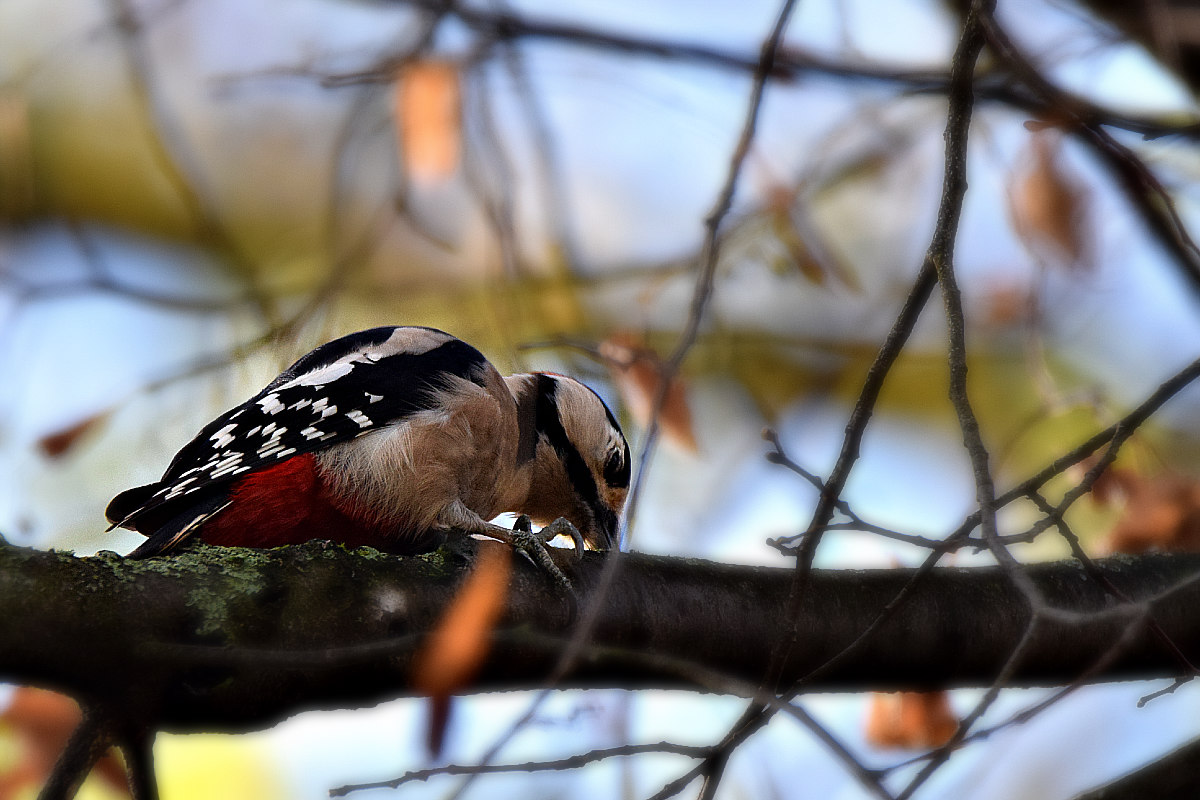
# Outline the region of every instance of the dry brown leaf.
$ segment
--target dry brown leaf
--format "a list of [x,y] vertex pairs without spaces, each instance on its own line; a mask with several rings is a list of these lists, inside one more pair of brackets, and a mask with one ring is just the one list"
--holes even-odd
[[[18,797],[33,797],[32,791],[43,785],[69,738],[81,721],[82,716],[77,704],[70,698],[54,692],[28,687],[19,687],[14,690],[10,704],[0,717],[0,723],[14,731],[20,743],[21,757],[12,770],[0,776],[0,800]],[[97,776],[112,789],[124,793],[126,786],[123,765],[111,750],[97,762],[92,774]]]
[[775,187],[766,193],[766,208],[771,234],[784,248],[791,264],[809,282],[817,286],[826,286],[831,279],[856,292],[861,291],[861,286],[854,274],[846,265],[826,244],[798,195],[798,191],[784,187]]
[[505,608],[511,565],[512,551],[509,546],[496,542],[480,541],[475,565],[439,622],[415,657],[413,665],[413,687],[430,698],[429,750],[436,756],[441,750],[449,717],[451,696],[469,684],[486,658],[490,644],[490,635]]
[[58,431],[46,435],[37,440],[38,447],[44,455],[50,458],[59,458],[64,456],[90,432],[108,419],[110,412],[106,411],[86,418]]
[[394,90],[394,119],[397,131],[400,159],[410,177],[418,182],[433,183],[442,181],[454,173],[459,163],[462,132],[460,70],[458,63],[441,60],[408,62],[398,70]]
[[1128,470],[1116,471],[1113,477],[1126,500],[1118,521],[1097,548],[1101,554],[1122,552],[1133,554],[1154,550],[1175,552],[1200,551],[1200,482],[1191,477],[1167,473],[1151,477],[1140,476]]
[[958,721],[950,704],[948,695],[945,691],[921,692],[878,693],[872,695],[866,727],[866,740],[876,747],[913,749],[938,747],[948,742],[958,728]]
[[1092,234],[1088,220],[1088,196],[1081,183],[1062,162],[1060,151],[1060,133],[1052,130],[1037,130],[1032,133],[1022,167],[1013,176],[1009,190],[1010,212],[1016,233],[1032,254],[1048,263],[1074,268],[1089,267],[1089,245]]
[[0,214],[6,220],[22,220],[35,214],[37,206],[37,185],[34,169],[30,104],[27,95],[14,89],[4,88],[0,90],[0,175],[4,176],[0,183]]
[[[1101,508],[1107,508],[1128,497],[1134,484],[1143,480],[1131,469],[1110,465],[1094,479],[1091,490],[1088,495],[1092,503]],[[1067,469],[1066,476],[1076,483],[1083,481],[1088,473],[1099,462],[1099,455],[1093,454]]]
[[991,327],[1004,328],[1030,321],[1036,314],[1037,299],[1031,287],[1023,283],[996,281],[985,287],[983,301],[983,323]]
[[[614,380],[625,404],[636,422],[643,428],[649,425],[655,399],[662,379],[665,363],[655,351],[645,346],[637,336],[628,332],[618,332],[599,344],[598,351]],[[698,449],[684,383],[676,374],[668,385],[659,417],[660,427],[666,440],[686,452],[695,453]]]

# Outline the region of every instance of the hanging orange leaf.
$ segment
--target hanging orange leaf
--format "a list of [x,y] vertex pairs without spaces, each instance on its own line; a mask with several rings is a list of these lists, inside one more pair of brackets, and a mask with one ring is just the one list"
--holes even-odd
[[110,412],[106,411],[88,417],[69,426],[42,437],[37,441],[38,446],[44,455],[51,458],[59,458],[64,456],[90,432],[96,428],[108,418]]
[[950,704],[948,695],[945,691],[921,692],[878,693],[872,695],[866,727],[866,740],[877,747],[914,749],[938,747],[948,742],[958,728],[958,721]]
[[1200,551],[1200,482],[1191,477],[1167,473],[1151,477],[1140,476],[1127,469],[1118,474],[1121,492],[1125,497],[1125,505],[1117,522],[1097,548],[1102,553],[1120,552],[1134,554],[1152,550],[1179,552],[1184,551]]
[[511,570],[511,547],[496,542],[480,541],[477,562],[414,660],[413,667],[413,686],[430,697],[429,751],[436,756],[441,751],[450,714],[452,695],[469,684],[482,664],[488,652],[490,635],[504,609]]
[[441,181],[453,174],[459,163],[462,127],[460,73],[459,64],[442,60],[408,62],[399,69],[394,88],[394,118],[397,131],[400,159],[409,174],[416,182],[433,183]]
[[[626,332],[618,332],[599,344],[598,351],[614,380],[623,400],[636,422],[644,428],[649,424],[664,370],[664,362],[656,351],[645,346],[636,335]],[[695,453],[698,449],[683,381],[676,374],[668,384],[659,418],[659,423],[665,439],[686,452]]]
[[[10,770],[0,775],[0,800],[19,797],[32,797],[37,788],[45,783],[54,765],[82,718],[78,705],[70,698],[54,692],[28,687],[19,687],[14,690],[10,704],[0,717],[0,724],[12,730],[19,742],[20,756]],[[123,767],[114,753],[110,751],[97,762],[92,774],[99,777],[112,790],[125,794],[127,790]]]
[[1041,129],[1033,131],[1021,166],[1011,179],[1009,195],[1011,216],[1016,234],[1035,257],[1048,263],[1074,268],[1088,267],[1090,238],[1093,234],[1088,223],[1088,196],[1081,183],[1062,162],[1059,132],[1052,130]]

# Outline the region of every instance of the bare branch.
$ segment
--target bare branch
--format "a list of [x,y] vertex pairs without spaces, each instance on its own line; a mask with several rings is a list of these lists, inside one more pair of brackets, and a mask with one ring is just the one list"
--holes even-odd
[[1044,76],[1020,50],[989,11],[982,19],[989,46],[1041,104],[1041,109],[1052,121],[1065,121],[1068,130],[1089,147],[1114,176],[1131,204],[1153,235],[1171,255],[1178,268],[1195,292],[1200,293],[1200,251],[1177,212],[1173,199],[1155,176],[1135,153],[1118,142],[1095,121],[1079,111],[1076,99],[1059,89]]
[[69,800],[74,797],[94,765],[113,743],[113,733],[110,719],[93,708],[85,707],[82,721],[71,737],[55,765],[50,777],[39,794],[39,800]]
[[696,758],[702,757],[708,753],[707,747],[678,745],[666,741],[652,744],[631,744],[595,750],[559,759],[509,764],[448,765],[407,772],[402,776],[391,780],[342,786],[329,791],[331,796],[344,796],[355,791],[379,788],[398,788],[408,783],[426,781],[430,778],[445,775],[479,775],[512,772],[524,772],[561,771],[578,769],[600,761],[621,757],[630,757],[648,753],[673,754]]
[[170,110],[158,85],[153,63],[144,39],[144,26],[131,0],[107,0],[116,32],[125,51],[132,90],[148,130],[151,152],[164,176],[188,211],[201,236],[217,246],[238,268],[239,277],[246,281],[257,307],[268,324],[276,323],[277,311],[273,299],[258,285],[250,259],[222,219],[198,157],[180,121]]

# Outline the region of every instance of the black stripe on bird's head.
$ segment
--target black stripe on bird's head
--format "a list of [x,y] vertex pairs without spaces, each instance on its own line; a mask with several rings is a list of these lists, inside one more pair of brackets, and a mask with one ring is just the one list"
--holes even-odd
[[561,471],[561,476],[541,476],[546,486],[533,488],[534,493],[544,488],[562,506],[573,506],[570,511],[557,512],[576,524],[590,548],[609,549],[618,543],[619,519],[629,487],[631,474],[629,447],[614,416],[596,393],[583,384],[571,378],[547,373],[536,373],[535,428],[539,437],[539,452],[551,452]]

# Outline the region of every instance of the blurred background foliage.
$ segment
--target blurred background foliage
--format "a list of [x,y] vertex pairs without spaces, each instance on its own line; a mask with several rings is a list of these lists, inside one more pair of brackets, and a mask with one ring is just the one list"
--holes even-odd
[[[705,225],[742,126],[756,53],[776,11],[770,3],[479,3],[440,13],[425,3],[312,0],[3,0],[0,10],[0,529],[10,541],[91,551],[132,547],[136,534],[103,534],[102,507],[116,490],[157,477],[172,453],[215,413],[243,399],[303,352],[335,335],[380,324],[432,324],[479,346],[503,372],[544,367],[584,377],[620,411],[636,449],[665,359],[678,345],[693,296]],[[762,563],[788,563],[764,541],[804,529],[815,492],[762,459],[761,427],[776,427],[789,454],[815,472],[829,469],[865,373],[922,263],[941,189],[944,103],[937,90],[958,33],[956,10],[933,0],[881,4],[826,0],[800,3],[784,42],[794,68],[771,81],[731,212],[720,229],[715,289],[665,412],[666,445],[649,460],[645,498],[629,540],[635,549]],[[1003,488],[1036,470],[1135,404],[1198,350],[1197,288],[1142,224],[1135,204],[1092,151],[1011,103],[981,101],[971,134],[970,183],[957,254],[968,312],[972,393]],[[1052,81],[1098,105],[1184,135],[1112,134],[1153,169],[1186,224],[1197,218],[1195,109],[1187,63],[1147,51],[1085,6],[1018,0],[1000,3],[1000,16]],[[947,395],[944,324],[935,302],[890,377],[847,498],[871,521],[937,539],[970,509],[974,492]],[[1068,518],[1090,545],[1151,509],[1150,540],[1169,547],[1197,511],[1200,395],[1184,394],[1131,442],[1104,497],[1075,505]],[[822,564],[888,564],[921,556],[875,537],[847,533],[823,548]],[[1028,546],[1028,558],[1065,556],[1062,540],[1044,537]],[[1033,509],[1013,509],[1005,519],[1017,531],[1033,519]]]

